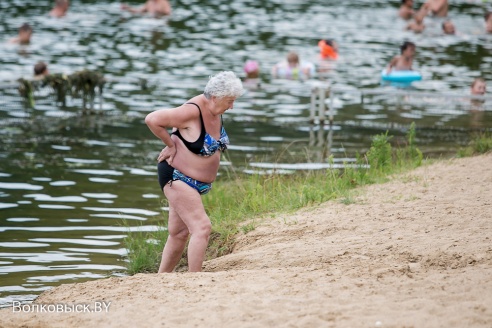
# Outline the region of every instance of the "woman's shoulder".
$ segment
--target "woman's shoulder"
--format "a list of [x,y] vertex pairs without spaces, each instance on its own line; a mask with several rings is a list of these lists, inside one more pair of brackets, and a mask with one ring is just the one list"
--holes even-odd
[[182,106],[190,106],[194,107],[199,106],[201,109],[205,104],[205,96],[202,94],[195,96],[184,103]]

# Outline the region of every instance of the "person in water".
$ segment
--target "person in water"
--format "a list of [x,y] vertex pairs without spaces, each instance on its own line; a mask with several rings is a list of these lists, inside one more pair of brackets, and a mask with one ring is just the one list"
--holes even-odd
[[479,95],[484,96],[486,92],[486,83],[484,79],[482,78],[477,78],[472,82],[471,87],[471,95]]
[[442,24],[442,30],[445,35],[455,35],[456,33],[456,31],[455,26],[451,20],[445,20]]
[[143,6],[139,8],[135,8],[131,7],[126,4],[121,4],[121,9],[128,11],[132,13],[140,14],[147,13],[157,17],[170,15],[172,10],[170,4],[167,0],[147,0]]
[[447,17],[448,13],[449,3],[448,5],[448,0],[427,0],[421,7],[419,11],[424,16],[428,15],[430,12],[433,16],[438,17]]
[[36,63],[34,67],[34,78],[37,79],[42,79],[47,75],[49,74],[48,68],[46,63],[45,63],[41,61],[37,63]]
[[422,33],[425,29],[425,24],[423,23],[424,17],[422,14],[419,13],[414,16],[414,21],[408,24],[406,28],[406,30],[408,30],[412,31],[416,33]]
[[[209,192],[218,172],[221,154],[226,150],[229,144],[229,139],[222,121],[222,115],[228,110],[233,109],[235,100],[242,95],[244,91],[241,81],[233,72],[225,71],[212,76],[206,85],[203,93],[192,98],[179,107],[167,109],[160,109],[150,113],[145,117],[145,122],[154,135],[161,139],[166,146],[157,157],[158,180],[161,188],[169,202],[168,237],[162,254],[162,258],[159,269],[159,273],[172,272],[179,261],[189,236],[188,253],[189,272],[196,272],[201,271],[203,262],[211,231],[211,222],[205,210],[200,196]],[[172,128],[172,134],[168,133],[167,128]]]
[[402,0],[401,3],[401,5],[398,13],[400,17],[406,20],[408,20],[412,18],[414,16],[415,12],[413,8],[413,4],[414,4],[413,0]]
[[279,78],[294,79],[294,80],[312,77],[314,69],[307,63],[301,63],[298,54],[295,52],[289,52],[287,56],[286,61],[279,62],[272,67],[272,76],[275,78]]
[[29,44],[33,33],[33,29],[32,28],[29,24],[25,23],[21,25],[18,31],[18,36],[9,40],[9,43],[15,43],[23,45]]
[[334,60],[338,58],[338,44],[333,40],[328,39],[324,40],[320,40],[318,43],[318,46],[320,50],[320,55],[321,59],[332,59]]
[[412,70],[412,65],[416,50],[416,45],[412,42],[406,41],[400,46],[401,56],[395,56],[390,62],[386,70],[388,75],[392,70],[398,71],[407,70]]
[[492,33],[492,11],[490,11],[486,13],[484,17],[485,18],[486,30],[487,33]]
[[258,62],[254,60],[247,60],[244,65],[243,69],[246,74],[246,76],[243,82],[244,82],[244,88],[247,89],[252,90],[257,89],[259,88],[261,84],[260,75],[260,67]]
[[259,65],[257,61],[251,60],[247,60],[243,68],[246,74],[246,78],[249,79],[255,79],[259,77],[259,73],[260,73],[259,69]]
[[68,11],[69,7],[69,0],[55,0],[55,5],[54,7],[49,13],[50,16],[58,18],[63,17],[65,16]]

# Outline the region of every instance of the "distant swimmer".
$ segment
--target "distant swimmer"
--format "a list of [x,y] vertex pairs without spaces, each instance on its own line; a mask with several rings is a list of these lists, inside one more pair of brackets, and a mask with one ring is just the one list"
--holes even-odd
[[430,12],[433,16],[440,17],[446,17],[448,14],[448,9],[449,5],[447,0],[427,0],[422,6],[420,10],[420,11],[424,16],[428,14]]
[[132,13],[140,14],[147,13],[157,17],[171,15],[171,8],[170,3],[166,0],[147,0],[145,4],[141,7],[137,8],[133,8],[125,4],[121,4],[121,9],[128,11]]
[[318,46],[320,50],[320,55],[322,59],[337,59],[338,57],[338,44],[333,40],[327,39],[325,40],[321,40],[318,42]]
[[18,32],[18,36],[9,40],[9,43],[15,43],[24,45],[30,43],[30,41],[33,31],[32,27],[29,24],[25,23],[19,28]]
[[422,33],[425,29],[425,24],[423,23],[424,17],[421,13],[417,13],[419,14],[416,14],[413,21],[407,25],[406,30],[408,30],[412,31],[416,33]]
[[274,65],[272,69],[272,74],[274,78],[278,78],[295,79],[293,80],[301,79],[310,78],[314,75],[315,69],[314,64],[307,62],[301,62],[297,53],[295,52],[289,52],[285,61],[280,62]]
[[69,8],[69,0],[55,0],[55,5],[54,7],[49,13],[50,16],[59,18],[65,16]]
[[258,78],[259,76],[259,65],[257,61],[251,60],[247,60],[244,66],[244,70],[247,76],[245,77],[250,78]]
[[37,79],[42,79],[47,75],[49,74],[48,68],[46,63],[45,63],[41,61],[34,65],[34,78]]
[[243,82],[243,86],[247,89],[254,90],[252,89],[257,89],[259,88],[261,84],[260,73],[260,67],[258,62],[254,60],[247,60],[245,63],[243,68],[245,73],[246,73],[246,77]]
[[484,79],[482,78],[476,78],[471,85],[471,94],[474,95],[479,95],[484,96],[486,92],[486,83]]
[[[471,122],[473,127],[483,127],[483,115],[485,99],[472,99],[471,102],[470,113],[474,113],[471,118]],[[473,96],[485,96],[486,92],[486,81],[482,78],[477,78],[471,83],[470,94]]]
[[411,19],[415,13],[414,9],[413,8],[413,0],[402,0],[401,3],[401,5],[399,11],[399,16],[404,19],[407,20]]
[[387,74],[389,74],[392,70],[397,71],[412,70],[412,65],[416,50],[416,46],[413,42],[405,41],[400,48],[401,54],[400,56],[395,56],[391,61],[387,67]]
[[485,17],[486,28],[486,32],[488,33],[492,33],[492,11],[491,13],[490,11],[486,13],[484,19]]
[[452,21],[451,20],[447,20],[442,23],[442,30],[444,34],[449,35],[454,35],[456,34],[456,30],[454,25]]

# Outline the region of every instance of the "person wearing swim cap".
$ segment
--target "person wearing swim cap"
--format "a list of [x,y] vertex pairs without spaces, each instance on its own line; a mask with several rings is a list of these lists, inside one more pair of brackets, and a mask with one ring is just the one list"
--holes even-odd
[[320,50],[320,55],[322,59],[332,59],[334,60],[338,58],[338,46],[336,42],[332,40],[328,39],[324,40],[320,40],[318,43],[318,46]]
[[259,78],[260,73],[260,69],[259,64],[257,61],[253,60],[247,60],[245,63],[243,68],[246,75],[245,79],[243,81],[244,88],[247,89],[252,90],[257,89],[260,87],[261,83],[260,76]]
[[252,79],[254,78],[258,78],[259,76],[259,65],[257,61],[251,60],[247,60],[243,68],[246,74],[246,78]]

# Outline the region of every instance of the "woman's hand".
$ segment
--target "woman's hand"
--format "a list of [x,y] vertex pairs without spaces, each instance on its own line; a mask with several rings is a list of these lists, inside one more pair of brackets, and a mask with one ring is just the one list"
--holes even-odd
[[169,165],[171,165],[175,155],[176,155],[176,147],[172,146],[174,147],[165,146],[167,147],[163,148],[159,155],[157,159],[159,163],[165,160],[167,161]]

